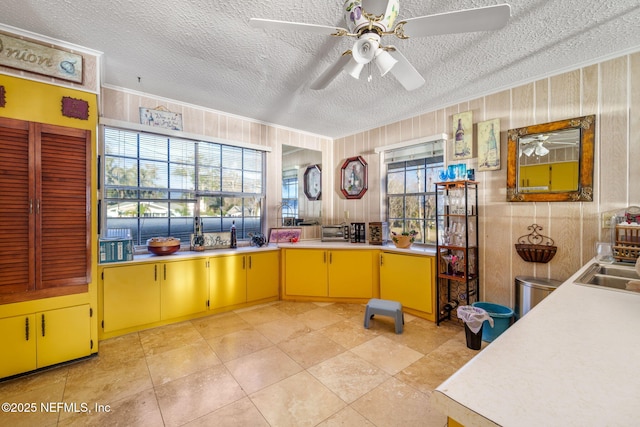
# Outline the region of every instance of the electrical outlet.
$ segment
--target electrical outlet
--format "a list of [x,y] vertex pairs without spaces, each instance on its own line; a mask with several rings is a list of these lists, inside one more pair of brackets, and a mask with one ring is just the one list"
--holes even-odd
[[616,212],[612,211],[607,211],[609,212],[603,212],[601,215],[601,227],[604,228],[614,228],[616,224]]

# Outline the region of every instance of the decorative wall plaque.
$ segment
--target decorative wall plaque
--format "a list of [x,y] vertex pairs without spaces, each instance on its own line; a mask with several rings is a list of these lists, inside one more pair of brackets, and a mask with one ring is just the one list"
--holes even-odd
[[140,123],[145,125],[180,131],[182,131],[182,114],[169,111],[164,107],[160,106],[155,109],[140,107]]
[[0,86],[0,107],[4,108],[6,104],[6,99],[5,94],[6,96],[5,88],[4,86]]
[[81,99],[77,99],[69,97],[62,97],[62,114],[67,117],[75,118],[83,120],[88,120],[89,114],[89,105],[87,101]]
[[16,69],[70,81],[82,84],[83,78],[83,56],[57,48],[52,47],[25,40],[2,33],[0,33],[0,65]]

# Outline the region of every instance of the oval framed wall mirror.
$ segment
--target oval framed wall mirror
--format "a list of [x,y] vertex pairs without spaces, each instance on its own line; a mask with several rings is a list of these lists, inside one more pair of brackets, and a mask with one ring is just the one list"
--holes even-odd
[[594,138],[595,134],[595,115],[581,117],[508,130],[507,200],[513,202],[558,201],[593,201]]

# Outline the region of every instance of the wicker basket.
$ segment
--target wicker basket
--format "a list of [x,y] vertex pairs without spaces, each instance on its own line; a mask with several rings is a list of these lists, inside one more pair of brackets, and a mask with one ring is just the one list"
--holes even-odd
[[557,246],[546,245],[524,244],[516,244],[516,251],[524,261],[530,262],[543,263],[548,263],[555,255],[557,250]]
[[629,262],[635,262],[640,256],[640,226],[631,226],[624,224],[618,224],[616,227],[616,243],[613,248],[614,256],[618,261]]

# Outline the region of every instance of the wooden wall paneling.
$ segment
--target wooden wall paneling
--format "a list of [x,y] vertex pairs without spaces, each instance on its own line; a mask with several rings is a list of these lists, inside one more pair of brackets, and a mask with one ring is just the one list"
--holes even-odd
[[528,124],[540,124],[550,122],[550,121],[549,79],[542,79],[535,82],[535,99],[533,115],[535,121]]
[[627,159],[628,153],[627,137],[628,133],[627,70],[627,57],[622,57],[601,64],[601,82],[600,133],[600,181],[601,201],[627,204],[629,171]]
[[536,93],[534,84],[530,83],[513,89],[511,91],[511,100],[510,123],[508,123],[506,129],[508,130],[518,128],[535,124],[534,105],[536,99],[535,95]]
[[549,78],[549,102],[550,108],[549,121],[562,120],[581,116],[580,100],[581,86],[581,73],[579,69]]
[[629,188],[628,199],[630,203],[640,204],[640,174],[640,168],[637,161],[640,157],[640,52],[629,56],[630,66],[630,76],[629,80],[630,84],[629,114],[630,118],[629,129],[629,150],[628,159],[637,159],[631,163],[635,166],[632,166],[629,175],[629,182],[633,183]]
[[214,138],[219,136],[219,130],[220,114],[210,111],[205,111],[204,118],[204,126],[203,133],[208,136],[214,137]]
[[481,300],[511,306],[511,289],[513,285],[513,278],[511,274],[511,253],[513,249],[513,243],[510,234],[506,231],[511,228],[510,206],[505,203],[494,204],[482,207],[479,226],[480,264],[480,276]]
[[170,111],[178,112],[182,114],[183,124],[183,128],[185,132],[201,135],[205,135],[205,112],[204,110],[188,106],[182,106],[178,109]]
[[584,202],[570,203],[549,203],[548,224],[543,233],[553,239],[558,249],[554,258],[548,263],[550,277],[559,280],[565,280],[582,267],[581,247],[574,242],[582,240],[581,213]]

